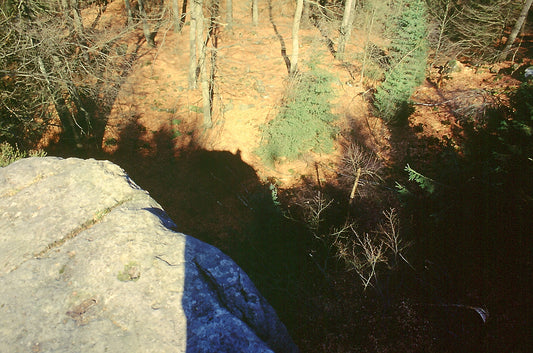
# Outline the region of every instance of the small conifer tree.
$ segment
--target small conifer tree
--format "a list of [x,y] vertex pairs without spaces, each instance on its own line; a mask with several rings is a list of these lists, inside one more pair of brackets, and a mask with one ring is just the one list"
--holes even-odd
[[407,118],[410,112],[409,99],[415,89],[424,80],[427,57],[427,34],[426,3],[421,0],[402,1],[389,29],[392,39],[389,48],[390,66],[385,75],[385,80],[377,90],[374,98],[374,102],[378,115],[389,123],[398,123]]
[[317,67],[315,62],[309,64],[310,71],[302,72],[291,78],[293,80],[291,89],[287,92],[286,103],[280,110],[279,115],[262,128],[263,132],[263,140],[256,152],[266,164],[272,164],[284,157],[293,161],[309,151],[322,152],[328,152],[332,150],[334,137],[336,130],[332,124],[336,117],[331,112],[330,100],[333,94],[331,87],[332,76],[325,71]]

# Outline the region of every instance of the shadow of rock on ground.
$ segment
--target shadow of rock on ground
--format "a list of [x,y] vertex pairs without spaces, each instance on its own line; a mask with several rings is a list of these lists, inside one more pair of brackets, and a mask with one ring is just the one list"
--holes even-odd
[[[410,286],[418,291],[410,296],[431,305],[421,306],[420,311],[424,311],[439,332],[440,344],[458,351],[478,351],[483,346],[489,352],[507,350],[512,346],[520,352],[529,326],[522,313],[530,284],[523,282],[524,272],[530,272],[525,248],[529,249],[531,229],[530,207],[523,196],[528,188],[527,165],[513,170],[510,166],[503,174],[499,168],[505,168],[504,159],[494,159],[498,152],[495,135],[484,124],[472,125],[463,122],[460,129],[452,129],[452,137],[439,140],[435,138],[419,136],[414,126],[395,127],[391,129],[391,142],[396,153],[392,173],[409,192],[404,198],[404,211],[412,218],[408,229],[414,240],[412,263],[418,270],[418,286]],[[432,192],[422,189],[414,180],[407,180],[408,173],[402,169],[408,164],[417,172],[430,179],[435,187]],[[478,306],[489,312],[491,317],[485,325],[477,312],[470,307],[449,305],[458,303]]]
[[[308,248],[311,239],[303,227],[287,219],[275,203],[269,185],[260,181],[254,169],[242,161],[239,151],[235,154],[227,151],[209,151],[201,148],[194,138],[186,148],[175,150],[171,131],[161,130],[154,133],[148,132],[133,119],[121,134],[115,154],[107,154],[97,150],[83,150],[73,151],[57,146],[51,146],[48,151],[49,155],[68,157],[107,159],[122,167],[135,182],[160,204],[176,225],[175,229],[215,246],[235,260],[251,278],[254,283],[277,312],[290,331],[300,326],[312,309],[303,298],[313,291],[313,283],[322,281],[321,275],[317,275],[317,268],[309,261]],[[150,135],[150,142],[145,140]]]

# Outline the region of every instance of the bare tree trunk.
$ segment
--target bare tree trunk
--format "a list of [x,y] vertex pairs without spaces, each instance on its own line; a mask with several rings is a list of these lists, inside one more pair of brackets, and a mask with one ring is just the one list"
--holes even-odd
[[127,19],[128,25],[132,25],[133,23],[133,15],[130,0],[124,0],[125,2],[125,7],[127,15]]
[[362,85],[363,83],[366,66],[368,55],[370,40],[370,36],[372,33],[375,15],[375,9],[374,7],[370,16],[369,24],[367,28],[365,28],[366,36],[363,55],[363,59],[362,63],[360,80],[359,84]]
[[530,8],[533,2],[533,0],[526,0],[522,8],[522,10],[512,30],[504,48],[500,56],[499,55],[499,60],[501,61],[505,60],[508,55],[512,45],[516,39],[517,36],[524,23],[524,22],[527,17]]
[[208,127],[212,127],[212,120],[211,111],[212,113],[210,82],[210,75],[207,69],[206,51],[206,47],[205,42],[202,46],[202,50],[204,53],[202,54],[204,62],[201,64],[200,71],[201,81],[202,97],[202,101],[204,121],[204,126]]
[[172,0],[172,11],[174,26],[174,30],[176,33],[180,31],[180,22],[179,7],[178,0]]
[[233,5],[232,0],[226,0],[226,21],[228,25],[228,26],[232,26],[233,22]]
[[43,76],[45,81],[47,85],[47,90],[53,103],[56,113],[61,122],[62,127],[64,135],[68,138],[72,138],[77,147],[81,148],[82,146],[79,135],[75,126],[75,123],[71,113],[67,106],[66,102],[62,94],[58,90],[52,83],[48,72],[46,69],[43,59],[39,56],[37,59],[39,70]]
[[204,119],[204,126],[211,127],[212,123],[211,116],[211,100],[209,78],[209,74],[207,68],[208,63],[206,59],[207,55],[207,41],[210,39],[204,40],[204,18],[202,9],[202,5],[200,2],[199,8],[196,13],[196,46],[199,52],[198,64],[200,71],[200,76],[202,96],[202,107]]
[[197,50],[197,36],[196,32],[198,27],[199,16],[198,12],[202,12],[202,5],[201,0],[192,0],[191,7],[190,21],[189,44],[190,57],[189,64],[188,86],[190,90],[196,89],[197,85],[197,73],[198,65],[196,52]]
[[151,32],[150,29],[147,19],[147,15],[145,10],[144,1],[146,0],[138,0],[139,7],[139,11],[141,16],[143,28],[143,33],[145,38],[147,42],[151,47],[156,47],[155,42]]
[[179,22],[179,27],[178,32],[182,32],[181,31],[185,22],[187,11],[187,0],[183,0],[182,5],[181,14]]
[[301,27],[304,28],[308,28],[310,25],[309,13],[310,9],[310,4],[309,0],[304,0],[302,14]]
[[355,0],[346,0],[344,12],[342,21],[340,29],[340,36],[338,45],[336,53],[336,58],[339,60],[343,60],[344,56],[346,43],[349,41],[352,29],[353,9],[356,2]]
[[297,5],[294,17],[292,32],[292,43],[293,49],[290,62],[291,62],[290,71],[291,76],[296,73],[297,69],[298,56],[299,48],[298,34],[299,30],[303,7],[303,0],[297,0]]
[[252,0],[252,22],[253,26],[257,26],[258,24],[258,0]]

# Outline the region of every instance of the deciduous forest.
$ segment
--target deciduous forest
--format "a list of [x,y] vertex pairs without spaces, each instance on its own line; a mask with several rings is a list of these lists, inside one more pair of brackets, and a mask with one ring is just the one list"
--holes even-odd
[[528,352],[531,348],[532,307],[531,302],[533,211],[533,84],[531,0],[0,0],[0,159],[3,164],[26,154],[105,159],[115,162],[160,203],[182,231],[220,248],[244,269],[277,312],[302,352]]

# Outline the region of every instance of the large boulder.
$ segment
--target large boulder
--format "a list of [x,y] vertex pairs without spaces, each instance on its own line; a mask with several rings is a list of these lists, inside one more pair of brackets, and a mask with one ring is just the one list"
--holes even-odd
[[48,157],[20,160],[0,170],[0,352],[298,352],[296,347],[272,308],[261,295],[248,277],[232,260],[217,249],[192,237],[174,231],[175,226],[158,203],[132,181],[121,168],[107,161],[64,159]]

